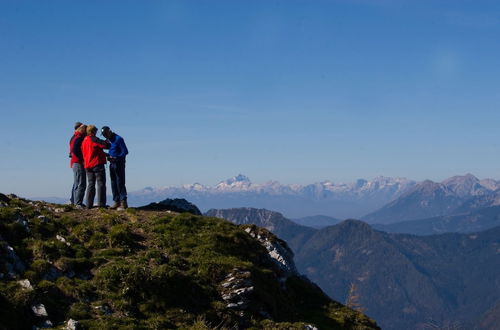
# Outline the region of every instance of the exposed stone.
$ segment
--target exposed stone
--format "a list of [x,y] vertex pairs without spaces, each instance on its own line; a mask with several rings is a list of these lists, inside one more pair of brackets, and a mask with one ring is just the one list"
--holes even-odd
[[15,252],[14,250],[7,242],[3,241],[2,237],[0,235],[0,264],[4,264],[4,269],[5,267],[6,272],[5,276],[9,278],[13,279],[17,278],[20,274],[24,272],[26,268],[22,261]]
[[46,319],[48,320],[43,320],[45,321],[41,324],[41,328],[51,328],[53,327],[53,323],[50,320]]
[[65,238],[59,235],[56,235],[56,239],[63,243],[64,243],[68,246],[72,245],[68,242],[67,242]]
[[18,214],[15,221],[17,223],[20,225],[28,232],[30,231],[29,227],[28,222],[25,217],[20,214]]
[[31,306],[31,308],[36,317],[48,317],[48,314],[44,305],[45,304],[37,304],[39,305],[35,305]]
[[50,222],[50,219],[47,217],[43,215],[40,215],[36,218],[41,219],[39,220],[43,223],[47,223]]
[[25,289],[30,291],[34,289],[33,288],[29,280],[27,279],[23,279],[25,280],[19,280],[17,283],[22,287]]
[[79,322],[75,320],[71,319],[69,319],[66,324],[66,325],[65,329],[70,330],[76,330],[80,329]]
[[244,271],[236,268],[230,273],[226,277],[220,284],[222,288],[221,292],[221,296],[223,300],[227,303],[226,308],[232,309],[243,310],[247,308],[250,302],[252,292],[254,291],[254,286],[252,285],[251,274],[249,271]]
[[104,305],[99,305],[94,307],[94,309],[95,309],[104,314],[104,315],[108,315],[112,314],[112,310],[108,304],[102,304]]
[[255,238],[265,247],[272,262],[277,268],[279,278],[283,283],[289,276],[298,276],[299,274],[293,260],[293,253],[286,243],[278,238],[267,230],[253,225],[251,225],[244,230],[251,236]]
[[304,329],[307,330],[318,330],[318,328],[314,327],[316,326],[310,325],[305,325]]

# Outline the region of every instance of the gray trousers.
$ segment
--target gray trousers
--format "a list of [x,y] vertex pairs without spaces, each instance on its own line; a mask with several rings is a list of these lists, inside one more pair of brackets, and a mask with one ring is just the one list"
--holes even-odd
[[87,203],[87,207],[91,208],[94,204],[94,199],[97,191],[97,206],[102,207],[106,206],[106,184],[105,165],[98,165],[94,167],[86,169],[86,173],[88,181],[86,197]]
[[86,172],[82,164],[78,163],[74,163],[72,166],[74,177],[74,182],[72,187],[71,198],[71,203],[77,205],[82,205],[85,193],[86,185]]

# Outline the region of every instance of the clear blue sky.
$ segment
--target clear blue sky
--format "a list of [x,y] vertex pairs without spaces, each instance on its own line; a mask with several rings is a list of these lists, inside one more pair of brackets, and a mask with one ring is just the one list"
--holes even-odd
[[241,172],[257,183],[273,179],[286,183],[307,183],[324,180],[346,181],[380,175],[439,180],[455,174],[472,173],[480,177],[500,178],[500,1],[309,0],[147,1],[0,1],[0,192],[31,196],[67,196],[73,179],[67,156],[68,142],[75,121],[109,126],[125,138],[130,150],[127,167],[128,190],[193,182],[212,184]]

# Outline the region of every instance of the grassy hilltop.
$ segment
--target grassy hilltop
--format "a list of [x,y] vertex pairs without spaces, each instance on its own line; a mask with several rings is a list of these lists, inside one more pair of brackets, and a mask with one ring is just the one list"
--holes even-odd
[[248,226],[241,226],[216,218],[166,212],[129,210],[122,212],[100,209],[76,210],[69,206],[30,201],[11,196],[0,195],[0,324],[0,329],[30,329],[34,326],[51,326],[62,329],[68,326],[85,329],[282,329],[377,329],[376,323],[360,313],[331,300],[314,284],[295,274],[284,275],[272,261],[267,250],[259,240],[248,234],[252,231],[274,242],[287,246],[264,229]]

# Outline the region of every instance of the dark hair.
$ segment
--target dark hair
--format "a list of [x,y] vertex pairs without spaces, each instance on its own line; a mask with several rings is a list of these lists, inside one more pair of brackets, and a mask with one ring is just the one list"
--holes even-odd
[[76,122],[74,125],[74,129],[76,130],[77,129],[82,125],[84,125],[80,122]]

